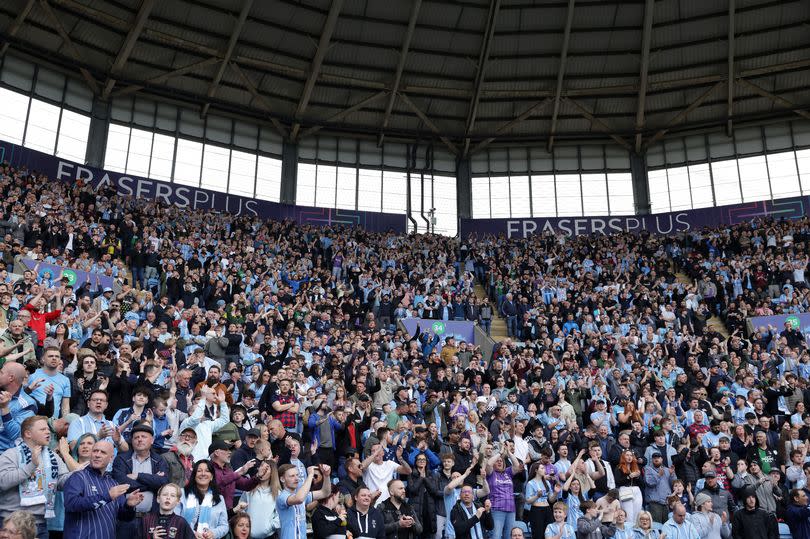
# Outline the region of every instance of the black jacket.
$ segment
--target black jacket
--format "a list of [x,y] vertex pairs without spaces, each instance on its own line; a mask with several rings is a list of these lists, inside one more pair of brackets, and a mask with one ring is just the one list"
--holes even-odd
[[357,538],[364,537],[368,537],[376,539],[386,539],[385,523],[383,515],[381,511],[374,507],[369,508],[368,513],[362,516],[354,506],[347,509],[347,530],[351,532],[353,537]]
[[[474,514],[470,518],[462,506],[462,502],[458,501],[453,507],[451,511],[450,519],[456,534],[456,539],[471,539],[472,535],[471,531],[475,524],[479,522],[478,517]],[[494,527],[494,521],[491,512],[485,511],[480,519],[482,530],[492,530]]]
[[419,476],[414,472],[409,477],[408,483],[406,489],[408,499],[417,517],[422,524],[424,532],[432,533],[436,533],[436,505],[439,500],[443,503],[443,493],[438,487],[438,479],[437,474],[428,472],[428,477]]
[[736,511],[733,516],[732,521],[732,535],[733,539],[746,539],[750,538],[765,539],[779,539],[778,524],[774,515],[769,514],[764,510],[758,507],[752,511],[743,508]]
[[[384,517],[385,533],[387,539],[400,539],[404,538],[413,539],[420,537],[422,530],[422,525],[418,516],[407,502],[404,503],[397,509],[390,498],[383,502],[381,509]],[[414,522],[412,527],[408,529],[409,533],[405,531],[407,528],[400,528],[399,521],[401,516],[410,516],[414,518]]]
[[312,527],[315,538],[325,538],[336,535],[341,537],[345,537],[347,527],[341,523],[341,520],[334,511],[321,504],[319,504],[315,509],[312,515]]

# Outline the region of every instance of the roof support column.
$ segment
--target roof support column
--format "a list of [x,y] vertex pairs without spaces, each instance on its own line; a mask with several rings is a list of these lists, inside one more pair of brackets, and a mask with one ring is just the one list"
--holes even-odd
[[646,160],[646,155],[634,153],[630,152],[630,163],[633,189],[635,210],[637,215],[646,215],[650,213],[651,208]]
[[280,202],[283,204],[296,204],[297,172],[298,148],[298,144],[284,141],[282,148],[282,162],[281,179]]
[[553,147],[557,121],[560,107],[560,100],[562,91],[568,51],[575,4],[575,0],[569,0],[568,4],[566,21],[557,79],[552,116],[550,132],[547,144],[547,151],[551,152]]
[[735,46],[735,0],[729,0],[728,13],[728,56],[727,60],[728,66],[727,97],[727,114],[726,133],[728,137],[732,137],[733,127],[732,121],[733,113],[734,85],[734,68]]
[[109,127],[110,105],[109,101],[102,100],[97,96],[95,96],[92,103],[91,118],[89,129],[85,158],[85,164],[98,168],[103,168],[104,164],[108,131]]
[[655,5],[654,0],[646,0],[644,15],[642,41],[640,74],[639,77],[639,87],[635,127],[636,131],[635,142],[635,147],[636,153],[641,152],[642,140],[642,132],[645,122],[646,97],[648,86],[648,75],[652,28]]
[[465,219],[472,218],[471,171],[471,165],[470,156],[458,159],[456,163],[457,206],[457,212],[459,219]]

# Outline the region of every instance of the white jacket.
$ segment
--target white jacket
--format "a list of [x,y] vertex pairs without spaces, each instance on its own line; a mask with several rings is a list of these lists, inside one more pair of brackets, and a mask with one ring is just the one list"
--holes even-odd
[[214,420],[202,420],[205,409],[205,399],[200,399],[196,408],[190,417],[184,420],[180,426],[179,432],[188,427],[193,428],[197,435],[197,444],[192,452],[192,456],[195,462],[209,457],[208,449],[212,442],[212,437],[214,433],[220,430],[229,423],[230,419],[229,408],[225,402],[221,402],[219,417]]

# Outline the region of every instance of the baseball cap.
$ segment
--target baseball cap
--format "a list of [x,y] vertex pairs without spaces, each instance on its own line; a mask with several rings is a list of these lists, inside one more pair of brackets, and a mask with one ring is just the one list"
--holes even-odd
[[147,433],[152,436],[154,436],[154,431],[149,425],[141,423],[137,423],[132,429],[131,434],[134,435],[135,433],[142,432]]
[[216,440],[210,444],[208,450],[208,454],[213,454],[217,450],[221,449],[226,450],[232,450],[231,446],[221,440]]

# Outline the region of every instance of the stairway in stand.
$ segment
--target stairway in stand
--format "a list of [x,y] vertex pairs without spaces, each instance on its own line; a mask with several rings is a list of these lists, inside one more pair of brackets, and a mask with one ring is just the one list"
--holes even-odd
[[[500,342],[504,340],[508,337],[506,322],[497,311],[497,309],[493,302],[491,301],[493,308],[493,320],[492,318],[490,337],[496,342]],[[485,299],[487,296],[485,289],[477,282],[474,289],[475,294],[478,298]]]
[[[729,338],[729,332],[723,320],[716,315],[712,315],[707,322],[707,328],[711,329],[718,332],[726,338]],[[687,275],[680,271],[676,271],[675,275],[678,282],[685,284],[685,285],[692,284],[692,282]]]

